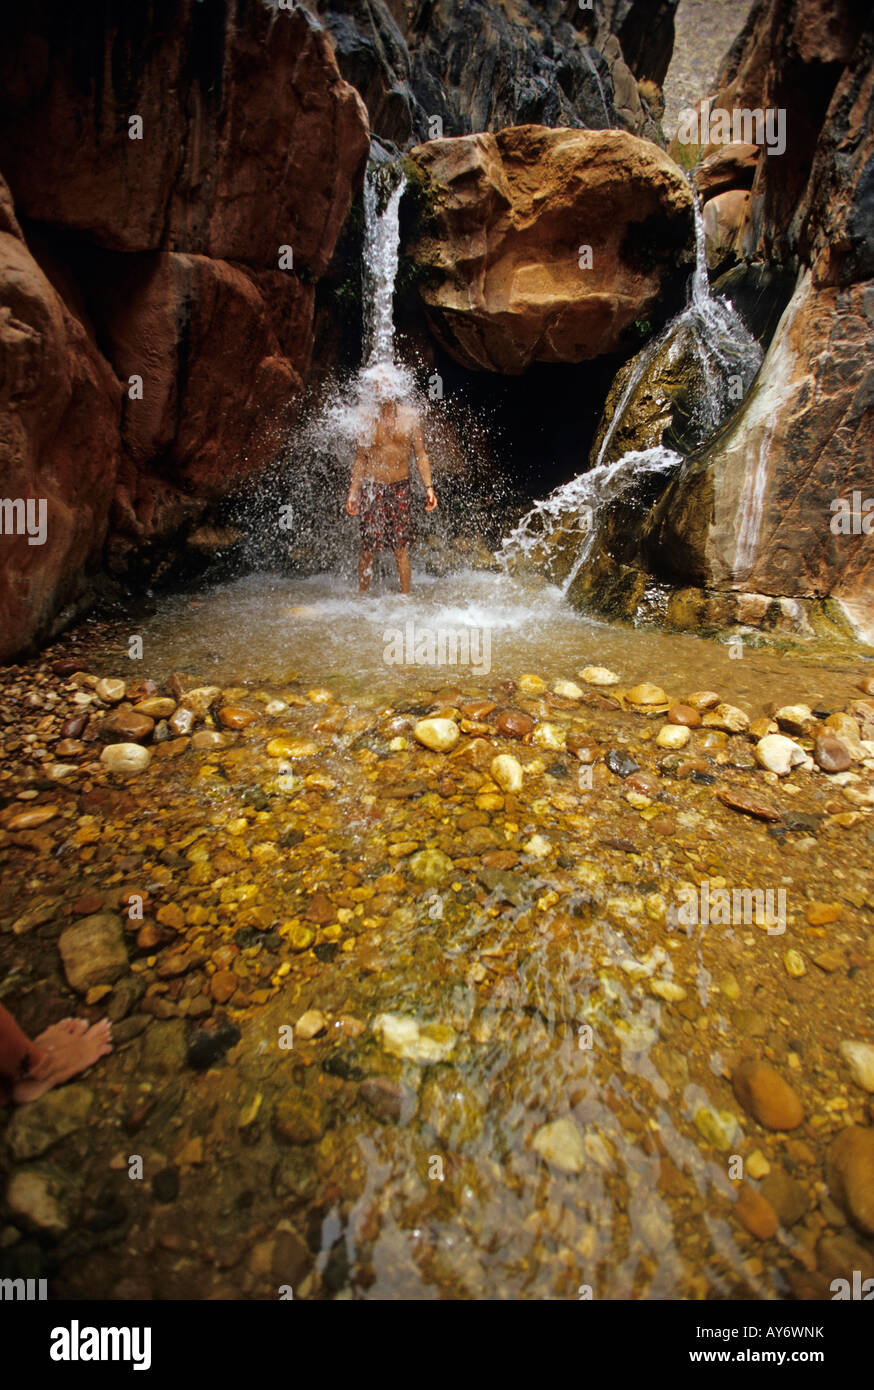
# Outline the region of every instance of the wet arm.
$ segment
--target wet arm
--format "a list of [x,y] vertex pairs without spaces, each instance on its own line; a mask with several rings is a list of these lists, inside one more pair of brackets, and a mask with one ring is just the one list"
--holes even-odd
[[355,499],[358,497],[363,479],[365,475],[367,460],[367,452],[363,446],[359,446],[356,453],[349,490],[349,497]]
[[427,490],[432,489],[432,482],[430,466],[424,444],[421,428],[417,427],[413,432],[412,441],[416,464],[424,486]]

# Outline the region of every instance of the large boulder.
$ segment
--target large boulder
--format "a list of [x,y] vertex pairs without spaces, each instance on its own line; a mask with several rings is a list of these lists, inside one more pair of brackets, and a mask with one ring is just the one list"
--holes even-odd
[[459,363],[468,368],[518,374],[534,362],[578,362],[625,348],[634,323],[678,297],[686,272],[681,262],[692,239],[692,193],[675,163],[650,143],[618,131],[589,132],[521,125],[491,134],[428,142],[411,152],[428,191],[430,215],[426,231],[410,249],[423,274],[421,292],[435,336]]
[[[46,637],[58,610],[77,599],[89,565],[96,564],[107,528],[109,509],[119,463],[121,395],[119,383],[83,325],[59,295],[31,255],[15,220],[7,187],[0,178],[0,396],[0,453],[2,457],[0,540],[0,660],[8,660],[35,637]],[[36,523],[44,506],[45,533],[27,536],[27,499]]]

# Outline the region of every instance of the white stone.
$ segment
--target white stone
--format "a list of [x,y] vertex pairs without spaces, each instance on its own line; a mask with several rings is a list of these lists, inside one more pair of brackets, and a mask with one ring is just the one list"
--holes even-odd
[[99,699],[108,704],[115,704],[124,699],[126,691],[124,680],[114,678],[102,678],[96,682],[95,691]]
[[298,1038],[307,1041],[317,1036],[324,1031],[327,1025],[327,1020],[324,1014],[315,1008],[307,1011],[299,1018],[294,1030]]
[[598,686],[610,686],[618,684],[620,679],[618,674],[607,668],[595,666],[588,666],[578,672],[582,680],[588,684]]
[[686,999],[687,991],[681,986],[670,980],[660,979],[654,979],[651,983],[650,988],[653,993],[667,1002],[680,1002]]
[[134,774],[144,771],[149,765],[152,756],[151,749],[132,743],[117,743],[106,746],[102,751],[100,761],[106,770],[113,773]]
[[447,718],[420,719],[415,725],[413,731],[415,738],[419,742],[433,751],[442,752],[450,751],[459,742],[460,734],[457,724],[451,719]]
[[570,1118],[564,1118],[545,1125],[538,1129],[533,1138],[533,1147],[540,1157],[561,1171],[571,1174],[579,1174],[585,1165],[586,1151],[581,1133]]
[[553,749],[561,749],[565,747],[566,741],[566,735],[564,729],[554,723],[542,722],[535,726],[531,736],[532,742],[538,746]]
[[670,749],[679,749],[683,747],[690,741],[691,735],[689,728],[683,725],[665,724],[660,730],[656,740],[657,746]]
[[406,1015],[382,1013],[373,1020],[374,1031],[380,1036],[383,1049],[396,1057],[419,1063],[434,1063],[444,1061],[451,1055],[456,1043],[456,1036],[453,1030],[446,1025],[430,1023],[420,1024],[418,1020]]
[[840,1051],[846,1062],[854,1080],[866,1092],[874,1094],[874,1045],[858,1041],[843,1041],[840,1045]]
[[523,773],[522,766],[516,758],[508,754],[501,754],[492,759],[490,766],[491,775],[494,780],[503,791],[510,793],[518,792],[523,786]]
[[758,742],[755,748],[755,756],[760,765],[767,770],[782,776],[787,775],[795,766],[805,763],[807,756],[802,748],[796,742],[783,735],[767,735]]
[[564,679],[557,679],[553,686],[553,692],[558,696],[575,700],[581,699],[584,693],[581,687],[575,683]]

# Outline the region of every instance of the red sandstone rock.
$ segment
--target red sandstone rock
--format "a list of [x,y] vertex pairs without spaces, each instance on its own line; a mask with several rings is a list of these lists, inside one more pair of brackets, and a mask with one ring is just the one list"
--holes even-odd
[[[138,8],[108,6],[100,26],[82,24],[72,11],[58,15],[49,5],[25,6],[6,17],[0,77],[7,114],[0,129],[0,158],[20,215],[83,233],[95,244],[128,252],[170,250],[243,262],[258,269],[277,268],[279,247],[291,244],[296,260],[318,275],[324,272],[362,172],[368,146],[367,116],[358,94],[340,78],[327,33],[302,9],[277,9],[261,4],[225,7],[180,0],[169,18],[152,2]],[[142,139],[131,139],[130,116],[142,117]]]
[[[73,316],[15,231],[0,231],[0,359],[4,362],[0,386],[0,438],[3,446],[2,497],[45,502],[45,542],[31,545],[26,534],[18,534],[16,522],[4,520],[0,543],[0,660],[9,659],[35,636],[46,636],[57,608],[79,596],[88,563],[96,563],[107,525],[109,505],[118,465],[120,394],[116,379],[81,323]],[[8,207],[8,192],[0,179],[1,204]]]

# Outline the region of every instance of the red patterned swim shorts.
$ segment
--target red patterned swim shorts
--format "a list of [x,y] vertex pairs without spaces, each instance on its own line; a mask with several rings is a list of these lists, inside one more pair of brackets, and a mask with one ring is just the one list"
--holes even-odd
[[360,526],[362,549],[369,553],[385,549],[398,550],[411,546],[414,538],[411,511],[411,487],[409,478],[396,483],[384,484],[369,481],[363,485],[361,495]]

